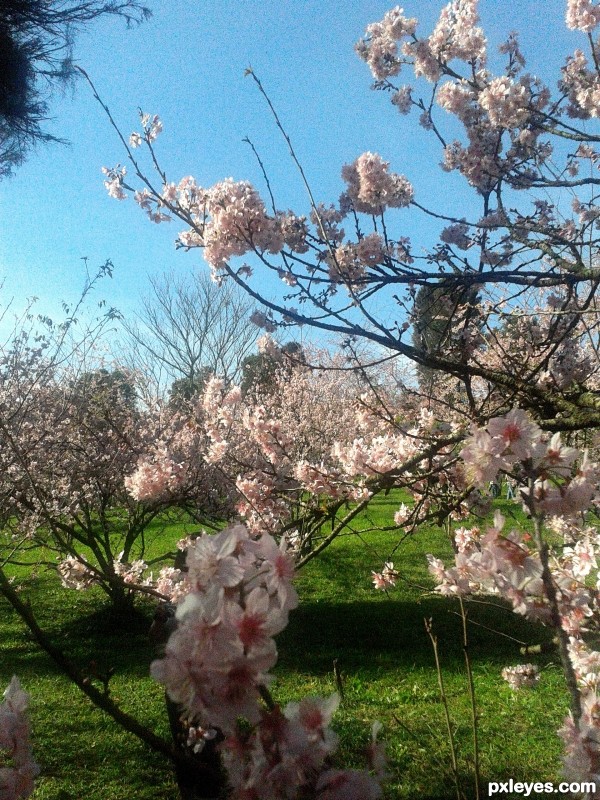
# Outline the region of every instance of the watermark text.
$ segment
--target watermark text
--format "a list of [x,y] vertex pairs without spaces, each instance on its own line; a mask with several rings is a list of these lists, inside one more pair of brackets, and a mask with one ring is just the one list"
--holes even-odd
[[539,794],[570,794],[595,796],[596,788],[595,782],[563,782],[556,784],[549,782],[528,782],[514,781],[512,778],[504,782],[488,782],[488,797],[505,794],[517,794],[528,798],[532,793]]

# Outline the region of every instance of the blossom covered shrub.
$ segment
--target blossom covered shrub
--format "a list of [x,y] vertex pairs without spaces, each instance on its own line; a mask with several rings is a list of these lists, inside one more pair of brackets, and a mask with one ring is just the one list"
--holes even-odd
[[[171,477],[169,489],[156,496],[151,504],[134,501],[127,487],[126,478],[135,470],[140,454],[150,446],[160,449],[177,434],[181,440],[186,419],[166,411],[160,404],[144,412],[137,407],[135,395],[136,376],[102,369],[83,373],[75,355],[62,365],[42,348],[29,352],[14,352],[8,349],[1,355],[0,376],[0,490],[3,530],[0,540],[2,562],[22,559],[25,552],[56,567],[64,587],[81,589],[97,584],[116,605],[126,605],[144,567],[144,533],[151,522],[174,503],[193,505],[198,517],[207,521],[228,513],[231,507],[225,486],[220,492],[218,475],[210,475],[211,468],[199,459],[190,459],[185,471],[173,450],[170,463],[161,462],[160,469]],[[156,483],[156,467],[148,465],[145,480]]]

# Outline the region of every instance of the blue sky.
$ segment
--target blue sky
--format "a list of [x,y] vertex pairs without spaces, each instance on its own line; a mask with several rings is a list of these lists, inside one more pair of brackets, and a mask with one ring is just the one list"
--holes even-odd
[[[147,0],[155,16],[140,27],[128,29],[118,20],[103,20],[78,35],[75,57],[90,75],[126,135],[137,127],[137,108],[161,115],[165,129],[157,144],[163,166],[173,181],[191,173],[204,186],[226,177],[247,178],[263,189],[258,167],[244,137],[250,136],[267,165],[279,207],[306,213],[308,206],[303,187],[266,107],[244,69],[250,64],[265,84],[294,143],[318,200],[335,201],[342,188],[340,168],[366,150],[379,152],[415,184],[418,199],[455,204],[455,212],[465,201],[462,182],[439,171],[439,154],[412,117],[400,117],[382,94],[370,91],[370,73],[352,49],[368,23],[379,19],[392,4],[370,0],[204,0],[200,2]],[[110,258],[115,263],[115,277],[96,292],[127,315],[133,313],[140,293],[146,292],[147,276],[174,269],[183,273],[206,268],[199,253],[176,253],[173,244],[178,228],[176,223],[153,226],[130,200],[120,204],[105,195],[100,168],[125,160],[118,139],[83,81],[75,89],[53,99],[51,131],[71,141],[69,146],[47,145],[32,153],[13,178],[0,183],[0,276],[4,277],[3,302],[14,297],[15,308],[22,307],[29,296],[39,296],[38,310],[56,315],[62,301],[76,298],[84,280],[83,256],[92,268]],[[564,27],[565,0],[481,0],[480,11],[488,39],[497,45],[512,28],[519,30],[530,71],[554,82],[565,55],[586,41]],[[419,17],[423,34],[431,30],[442,4],[431,0],[405,0],[405,13]],[[416,241],[429,233],[413,215],[398,221]]]

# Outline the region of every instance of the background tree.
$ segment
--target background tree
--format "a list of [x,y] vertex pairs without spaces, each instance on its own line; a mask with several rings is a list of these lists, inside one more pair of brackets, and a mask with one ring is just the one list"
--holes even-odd
[[257,353],[251,354],[245,358],[242,365],[241,384],[241,390],[245,394],[251,391],[259,394],[268,394],[271,389],[275,388],[277,375],[292,369],[294,365],[303,363],[304,357],[302,346],[297,342],[292,341],[284,344],[279,348],[265,349]]
[[136,377],[119,368],[109,370],[104,367],[81,374],[75,381],[73,387],[75,402],[79,396],[81,405],[92,403],[98,410],[99,414],[108,411],[112,405],[124,403],[135,408],[137,394],[136,385]]
[[236,286],[228,285],[220,288],[204,273],[191,277],[179,277],[169,273],[150,280],[151,289],[141,302],[141,308],[135,321],[124,321],[127,338],[123,346],[122,360],[147,377],[154,376],[155,385],[164,389],[165,382],[170,383],[172,395],[188,397],[196,389],[201,388],[208,374],[217,374],[229,383],[240,377],[244,361],[257,340],[258,330],[249,320],[254,305]]
[[[137,402],[144,378],[123,368],[100,366],[102,335],[114,335],[112,310],[84,326],[82,318],[84,298],[107,271],[106,265],[87,285],[82,298],[62,324],[43,317],[36,321],[31,314],[0,349],[0,434],[2,470],[0,481],[0,507],[1,511],[0,560],[21,559],[23,551],[51,553],[60,562],[59,569],[64,585],[80,588],[93,583],[101,587],[115,607],[131,607],[132,566],[141,575],[149,524],[168,509],[189,507],[196,519],[207,525],[231,510],[226,491],[220,491],[220,476],[195,457],[195,440],[184,436],[188,420],[159,402],[148,409]],[[185,440],[189,463],[184,470],[173,447],[174,461],[161,465],[161,480],[167,471],[171,479],[166,489],[151,502],[135,502],[127,489],[126,480],[134,471],[142,454],[166,447],[176,435]],[[142,477],[145,485],[158,479],[151,465]],[[55,559],[47,564],[56,569]]]
[[190,401],[195,396],[202,392],[213,373],[209,368],[203,367],[195,374],[193,378],[185,377],[174,380],[169,390],[169,405],[174,408]]
[[[455,355],[461,344],[461,330],[469,315],[470,307],[476,304],[476,293],[459,287],[456,289],[435,287],[428,285],[419,286],[414,299],[412,326],[412,340],[416,350],[422,353],[424,357],[431,356]],[[416,369],[421,382],[429,381],[435,373],[433,369],[418,364]]]

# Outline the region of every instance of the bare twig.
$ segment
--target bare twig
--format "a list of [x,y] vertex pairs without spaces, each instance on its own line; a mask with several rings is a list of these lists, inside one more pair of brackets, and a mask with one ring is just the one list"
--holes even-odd
[[457,800],[463,800],[464,796],[461,790],[459,776],[456,750],[453,727],[450,716],[448,700],[445,691],[445,687],[439,657],[437,638],[433,632],[432,620],[426,618],[424,621],[426,631],[430,639],[432,646],[435,660],[440,698],[442,703],[450,748],[451,766],[455,787]]
[[472,718],[473,755],[475,786],[475,799],[479,800],[480,796],[480,772],[479,749],[478,726],[478,719],[476,703],[474,682],[468,649],[467,616],[462,598],[459,595],[460,613],[462,619],[463,649],[466,670],[467,676]]

